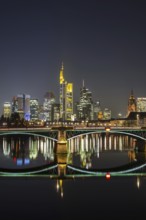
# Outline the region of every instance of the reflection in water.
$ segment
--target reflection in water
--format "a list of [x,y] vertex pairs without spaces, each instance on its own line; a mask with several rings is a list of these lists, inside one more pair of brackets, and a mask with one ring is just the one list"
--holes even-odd
[[[81,135],[75,138],[69,139],[67,143],[65,142],[63,146],[59,145],[63,151],[59,150],[59,153],[55,150],[57,145],[56,142],[51,139],[37,136],[17,135],[9,136],[11,135],[4,136],[0,138],[0,168],[16,168],[35,167],[45,164],[49,164],[53,162],[58,164],[57,171],[57,179],[56,188],[59,193],[63,198],[63,182],[65,178],[69,178],[67,167],[67,165],[70,165],[88,170],[94,170],[111,168],[118,167],[132,163],[136,163],[139,161],[145,163],[146,159],[146,155],[145,152],[141,152],[134,150],[138,148],[139,141],[136,141],[135,138],[129,136],[109,134],[91,134],[87,135]],[[136,182],[138,189],[140,186],[140,178],[138,175]],[[144,142],[140,142],[140,146],[144,146]],[[71,177],[72,178],[76,177],[74,173]],[[66,153],[63,149],[67,149]]]
[[[94,168],[103,167],[104,164],[108,166],[116,166],[116,158],[114,158],[114,161],[110,160],[110,155],[116,157],[117,157],[117,166],[119,162],[120,163],[129,163],[132,158],[128,158],[132,156],[126,152],[133,150],[134,148],[135,150],[135,144],[136,142],[134,138],[129,136],[109,134],[91,134],[87,135],[82,135],[75,138],[70,139],[68,145],[68,156],[67,163],[72,164],[83,167],[87,169]],[[125,153],[125,157],[123,157],[123,162],[122,162],[122,158],[119,160],[118,156],[124,155]],[[133,160],[135,159],[134,154],[133,156]],[[106,163],[108,159],[109,163]],[[105,157],[108,156],[108,158]]]
[[[35,160],[35,165],[38,163],[43,164],[41,163],[45,162],[49,163],[54,161],[54,149],[55,143],[52,139],[36,136],[28,136],[24,135],[18,136],[12,135],[14,136],[7,136],[1,137],[0,142],[0,150],[2,154],[0,155],[2,158],[2,155],[6,156],[9,162],[12,161],[9,159],[12,159],[13,163],[13,165],[19,166],[32,165],[34,165],[30,163]],[[7,164],[2,164],[2,159],[0,162],[0,168],[2,165],[2,167],[6,165]]]
[[[133,137],[123,135],[105,134],[91,134],[87,135],[81,135],[77,137],[70,139],[67,144],[67,156],[66,163],[87,169],[98,169],[105,168],[114,167],[133,162],[139,160],[145,160],[145,154],[142,154],[143,158],[139,154],[137,155],[135,150],[137,142]],[[56,142],[51,139],[43,137],[36,136],[20,135],[15,135],[11,136],[7,135],[0,138],[0,150],[1,152],[0,157],[5,157],[10,160],[6,161],[11,161],[15,162],[15,165],[20,166],[31,165],[32,161],[35,161],[35,165],[40,162],[42,163],[46,161],[47,163],[54,162],[60,164],[65,163],[63,158],[65,154],[59,157],[60,158],[56,157],[55,150]],[[4,160],[0,159],[0,167],[5,165],[9,163],[3,164]],[[61,150],[63,147],[61,144]]]
[[137,176],[137,183],[136,181],[137,185],[138,190],[140,187],[140,178],[141,177]]
[[63,196],[63,179],[57,179],[56,188],[58,193],[59,192],[61,196],[62,198]]

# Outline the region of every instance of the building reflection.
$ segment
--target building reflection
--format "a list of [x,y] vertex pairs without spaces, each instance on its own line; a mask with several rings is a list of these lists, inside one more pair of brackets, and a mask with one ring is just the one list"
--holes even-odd
[[[79,160],[79,166],[88,169],[93,168],[93,160],[99,160],[101,152],[116,151],[122,152],[127,151],[127,155],[129,159],[129,162],[136,160],[145,160],[145,156],[143,155],[144,158],[138,154],[134,151],[137,143],[134,138],[129,136],[122,135],[118,135],[110,134],[112,135],[100,134],[90,134],[88,135],[81,135],[75,138],[70,139],[66,142],[64,142],[66,145],[64,149],[62,146],[63,143],[57,143],[61,147],[57,149],[63,149],[63,151],[67,149],[66,164],[74,164],[75,160]],[[35,160],[41,156],[43,156],[44,161],[52,161],[59,163],[56,158],[55,150],[56,142],[51,139],[43,137],[35,136],[25,136],[6,136],[2,137],[1,146],[2,144],[3,154],[7,157],[13,158],[14,161],[18,161],[18,164],[27,164],[31,162],[29,161]],[[59,160],[64,160],[62,155],[62,158]],[[140,143],[141,146],[144,143]],[[22,160],[22,162],[19,161]]]
[[13,160],[17,162],[19,166],[20,165],[25,164],[26,161],[27,165],[31,160],[35,160],[42,155],[44,160],[45,161],[49,160],[50,161],[54,161],[54,151],[55,141],[52,140],[48,138],[39,137],[31,136],[22,136],[18,137],[14,136],[8,137],[8,136],[2,138],[2,144],[3,154],[8,157],[13,158]]
[[[62,142],[57,143],[51,139],[43,137],[33,136],[5,136],[1,138],[0,143],[2,147],[2,151],[4,156],[8,158],[12,158],[15,163],[19,166],[24,165],[29,165],[33,161],[37,160],[41,156],[47,163],[54,162],[58,163],[57,171],[56,188],[58,193],[63,197],[64,194],[63,189],[64,182],[67,177],[67,165],[69,164],[74,165],[77,160],[79,161],[79,167],[89,170],[94,168],[93,164],[96,161],[100,161],[100,154],[107,152],[126,152],[127,157],[129,163],[136,161],[142,161],[144,164],[146,160],[146,152],[140,152],[136,150],[139,143],[133,137],[121,135],[108,134],[90,134],[88,135],[81,135],[66,142]],[[137,188],[140,188],[142,176],[137,175],[136,182]],[[144,146],[144,142],[140,142],[140,146]],[[57,145],[59,148],[55,149]],[[74,175],[71,177],[74,178]]]
[[108,151],[119,151],[119,152],[132,150],[131,151],[131,155],[130,152],[128,153],[130,162],[131,160],[135,160],[135,156],[133,155],[132,157],[132,152],[135,148],[136,147],[136,143],[135,138],[129,136],[121,135],[109,134],[90,134],[88,135],[81,135],[75,138],[70,139],[68,143],[68,155],[67,162],[68,164],[72,164],[75,156],[80,158],[80,165],[85,168],[88,169],[92,168],[93,157],[98,159],[100,157],[100,153]]

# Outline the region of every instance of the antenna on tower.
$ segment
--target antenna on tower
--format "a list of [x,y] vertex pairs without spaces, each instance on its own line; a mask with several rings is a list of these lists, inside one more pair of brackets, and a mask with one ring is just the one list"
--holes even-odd
[[85,86],[84,79],[83,82],[82,86],[84,87]]
[[64,65],[62,61],[61,71],[62,70],[64,70]]

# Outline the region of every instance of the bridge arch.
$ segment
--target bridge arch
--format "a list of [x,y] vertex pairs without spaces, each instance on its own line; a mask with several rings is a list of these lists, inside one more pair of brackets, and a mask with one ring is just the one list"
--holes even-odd
[[129,136],[141,139],[142,140],[146,141],[146,138],[141,136],[142,135],[136,135],[138,134],[131,133],[127,131],[116,131],[118,130],[114,131],[116,130],[112,131],[107,131],[109,132],[105,131],[100,131],[102,130],[98,131],[89,131],[74,135],[74,136],[67,138],[68,141],[75,138],[79,137],[83,135],[96,134],[104,134],[102,133],[107,134],[105,133],[112,134],[120,134]]
[[55,164],[51,165],[45,165],[45,166],[43,165],[37,168],[38,167],[33,168],[29,168],[21,170],[19,168],[18,170],[14,169],[15,170],[11,169],[6,169],[0,168],[0,176],[29,176],[46,174],[48,177],[49,173],[48,172],[52,170],[55,170],[58,166],[58,164]]
[[141,173],[141,169],[145,168],[146,167],[146,163],[142,163],[144,164],[137,165],[133,167],[129,167],[128,169],[122,169],[123,166],[121,166],[121,169],[116,171],[112,170],[114,169],[112,167],[111,170],[107,169],[109,170],[104,169],[103,171],[101,170],[89,170],[77,167],[71,165],[67,165],[68,168],[73,171],[78,172],[81,174],[83,174],[83,173],[88,175],[101,176],[105,176],[107,172],[110,172],[111,175],[116,175],[131,174],[133,173],[134,175],[135,171],[137,176],[138,173],[136,171],[140,171],[140,175]]

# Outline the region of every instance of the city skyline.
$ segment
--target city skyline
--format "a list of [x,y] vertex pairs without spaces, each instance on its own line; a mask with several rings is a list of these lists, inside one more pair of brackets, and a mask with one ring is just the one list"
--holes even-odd
[[0,40],[0,70],[1,76],[0,97],[1,109],[5,101],[11,101],[12,97],[20,93],[30,94],[32,98],[38,98],[42,104],[44,95],[48,91],[53,91],[58,100],[59,94],[59,74],[61,63],[64,62],[64,72],[66,80],[73,83],[74,87],[74,101],[78,101],[80,89],[82,85],[82,81],[85,80],[85,86],[93,93],[93,99],[101,102],[102,108],[108,107],[115,116],[120,112],[124,115],[126,114],[128,101],[130,94],[132,88],[136,97],[146,97],[146,92],[145,88],[146,70],[145,60],[146,38],[145,27],[146,15],[145,13],[146,5],[144,1],[101,1],[103,2],[93,0],[84,2],[72,1],[52,1],[54,2],[36,0],[22,1],[15,0],[13,1],[6,0],[1,3],[0,14],[1,33]]

